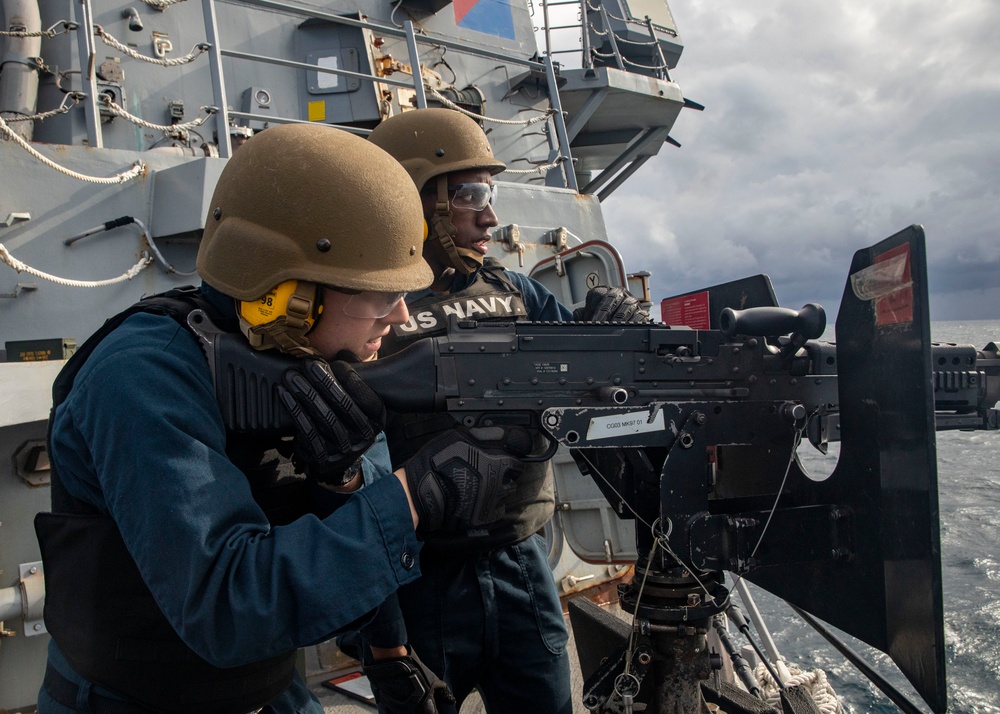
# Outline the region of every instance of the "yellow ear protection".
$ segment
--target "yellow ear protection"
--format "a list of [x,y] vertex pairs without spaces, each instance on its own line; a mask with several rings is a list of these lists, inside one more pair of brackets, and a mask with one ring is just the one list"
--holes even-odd
[[302,281],[301,285],[304,289],[300,292],[300,281],[288,280],[273,288],[260,298],[252,301],[240,301],[239,306],[239,314],[250,326],[255,327],[273,322],[279,318],[290,314],[300,319],[310,329],[322,310],[322,305],[316,302],[316,284]]
[[423,241],[426,242],[429,237],[429,225],[426,219],[423,222]]
[[238,310],[242,330],[253,347],[260,350],[276,347],[283,352],[313,354],[305,334],[310,330],[322,311],[316,282],[289,280],[278,285],[256,300],[238,302]]

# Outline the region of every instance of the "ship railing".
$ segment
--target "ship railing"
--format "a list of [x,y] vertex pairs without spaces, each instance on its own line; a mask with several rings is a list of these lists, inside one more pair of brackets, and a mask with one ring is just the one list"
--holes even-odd
[[[542,25],[536,28],[542,42],[544,56],[563,55],[577,56],[581,69],[594,69],[596,57],[603,64],[612,65],[623,71],[647,74],[669,81],[669,65],[658,40],[653,20],[648,16],[641,19],[630,16],[620,17],[608,11],[605,0],[597,0],[597,4],[593,4],[593,0],[541,0],[542,16]],[[612,20],[637,28],[641,27],[649,36],[648,40],[639,41],[619,35],[612,27]],[[639,46],[648,48],[650,64],[641,63],[629,58],[628,53],[622,51],[622,45]],[[606,53],[594,48],[594,37],[604,38],[611,51]],[[575,41],[565,39],[569,30],[574,30],[578,33]],[[566,8],[576,9],[575,18],[567,17]],[[600,19],[600,28],[591,20],[595,14]],[[551,12],[554,7],[558,16],[554,19]],[[554,40],[553,31],[560,31],[559,35]],[[571,59],[566,66],[577,66]]]
[[[228,109],[221,58],[226,57],[352,78],[362,81],[413,89],[417,107],[422,108],[429,106],[423,79],[420,44],[442,47],[476,56],[524,66],[530,71],[544,72],[550,91],[550,117],[555,133],[560,163],[566,186],[574,190],[579,189],[574,171],[569,140],[556,82],[556,65],[550,56],[538,61],[515,57],[511,55],[471,46],[465,43],[423,31],[417,32],[413,23],[407,19],[401,28],[302,7],[275,0],[238,0],[238,4],[265,10],[275,10],[303,17],[368,30],[378,35],[405,39],[412,73],[409,81],[279,58],[227,49],[222,45],[215,13],[215,0],[202,0],[208,37],[210,66],[215,104],[219,109],[216,117],[220,157],[229,157],[232,152],[228,129],[230,118],[278,123],[309,123],[294,117],[265,116]],[[352,126],[330,125],[360,134],[367,134],[370,130]]]

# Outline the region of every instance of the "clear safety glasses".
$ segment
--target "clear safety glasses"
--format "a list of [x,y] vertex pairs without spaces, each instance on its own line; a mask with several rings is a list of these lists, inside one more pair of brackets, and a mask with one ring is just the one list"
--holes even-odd
[[447,187],[449,192],[455,191],[455,195],[451,200],[451,204],[454,209],[464,210],[481,211],[485,209],[487,205],[493,205],[497,198],[497,185],[482,183],[464,183]]
[[330,289],[350,296],[343,308],[344,313],[350,317],[365,319],[378,319],[383,318],[390,314],[406,296],[405,292],[358,291],[342,288],[328,286]]

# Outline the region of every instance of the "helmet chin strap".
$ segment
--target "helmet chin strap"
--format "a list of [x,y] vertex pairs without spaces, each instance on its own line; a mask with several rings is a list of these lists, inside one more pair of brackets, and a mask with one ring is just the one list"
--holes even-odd
[[483,263],[483,256],[477,251],[456,246],[454,241],[457,231],[451,221],[452,215],[448,200],[448,180],[446,175],[438,175],[437,180],[437,200],[435,206],[435,212],[429,223],[430,233],[425,249],[425,258],[430,258],[446,268],[451,268],[461,274],[468,275],[476,271]]

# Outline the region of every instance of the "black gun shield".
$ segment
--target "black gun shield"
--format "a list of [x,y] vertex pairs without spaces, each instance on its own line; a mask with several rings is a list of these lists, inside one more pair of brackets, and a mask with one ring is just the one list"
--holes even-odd
[[803,565],[764,567],[749,574],[750,580],[821,619],[888,654],[935,712],[946,711],[945,659],[934,411],[924,232],[920,226],[912,226],[855,255],[836,324],[842,449],[837,467],[827,480],[815,485],[817,502],[844,505],[850,510],[851,560]]

